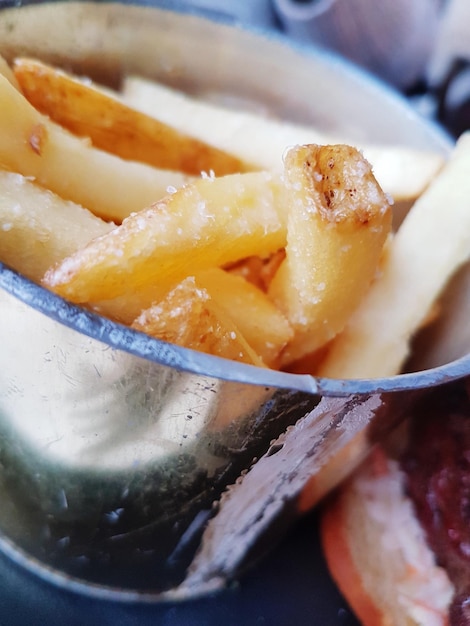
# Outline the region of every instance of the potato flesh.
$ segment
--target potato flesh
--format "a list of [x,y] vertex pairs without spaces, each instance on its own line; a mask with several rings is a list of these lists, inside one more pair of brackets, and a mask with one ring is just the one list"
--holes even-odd
[[[240,313],[236,318],[244,328],[244,332],[249,332],[239,319],[247,305],[258,306],[257,315],[275,315],[271,308],[274,308],[278,319],[264,320],[261,334],[257,336],[258,344],[264,341],[263,336],[271,327],[276,336],[273,347],[277,352],[277,344],[282,343],[287,335],[291,338],[292,330],[284,316],[265,295],[267,289],[285,254],[284,248],[265,258],[252,256],[225,267],[226,273],[243,279],[243,283],[239,282],[228,288],[229,278],[223,281],[228,285],[221,285],[212,295],[221,303],[221,298],[217,298],[217,293],[222,292],[227,296],[227,302],[243,299],[243,302],[235,302],[236,306],[241,306]],[[125,324],[130,324],[139,314],[143,310],[162,297],[163,293],[168,287],[163,280],[158,283],[153,283],[145,287],[132,290],[128,289],[124,294],[111,299],[94,302],[92,306],[98,313]],[[250,283],[263,293],[263,302],[258,302],[258,298],[254,298],[249,286],[243,286],[246,282]],[[252,328],[251,332],[258,333],[255,329],[258,325],[256,319],[246,319],[245,324]],[[223,270],[215,267],[207,270],[207,274]],[[229,304],[229,308],[233,311],[235,305]],[[270,361],[270,357],[264,355],[266,362]],[[256,349],[263,352],[259,344]],[[287,323],[289,330],[283,325]],[[197,276],[201,280],[201,273]],[[266,346],[265,350],[270,351]]]
[[233,321],[248,343],[269,367],[278,367],[281,352],[293,336],[293,331],[283,314],[271,301],[264,292],[243,278],[218,268],[214,268],[196,275],[197,284],[204,287],[218,305]]
[[[215,267],[196,274],[198,285],[209,293],[214,302],[231,318],[248,343],[268,367],[278,367],[281,352],[293,335],[293,331],[285,317],[271,301],[263,290],[250,283],[242,276]],[[159,302],[164,296],[162,285],[152,285],[133,292],[128,291],[123,295],[113,299],[93,303],[93,308],[99,313],[124,324],[131,324],[139,315],[141,311],[151,307],[153,303]]]
[[225,264],[255,254],[268,255],[285,245],[284,189],[278,177],[269,173],[233,174],[225,177],[201,179],[173,193],[154,205],[129,217],[117,228],[107,235],[98,239],[48,272],[44,279],[44,284],[63,296],[76,303],[97,302],[153,286],[163,292],[187,276],[198,271]]
[[286,348],[282,361],[284,365],[297,360],[319,349],[340,332],[368,289],[375,274],[384,244],[390,232],[392,213],[390,203],[373,176],[370,166],[358,151],[348,146],[305,146],[289,152],[286,157],[285,175],[290,197],[287,225],[286,257],[272,281],[269,290],[270,297],[284,313],[295,331],[295,337]]
[[226,268],[228,272],[234,275],[240,276],[260,289],[266,292],[274,276],[285,257],[285,250],[284,248],[274,253],[267,258],[262,258],[258,256],[252,256],[230,265]]
[[94,146],[128,160],[139,161],[160,168],[178,171],[193,175],[213,171],[217,176],[244,171],[249,169],[240,159],[180,132],[174,128],[126,105],[106,92],[52,67],[31,59],[16,59],[13,67],[15,76],[25,97],[36,109],[76,135],[90,138]]
[[141,313],[137,319],[133,322],[132,327],[159,339],[206,353],[224,357],[229,359],[254,365],[263,366],[262,360],[252,349],[248,344],[233,322],[217,304],[206,290],[200,287],[194,277],[189,276],[176,286],[158,303]]
[[[169,124],[177,124],[183,131],[224,150],[230,151],[239,158],[261,169],[282,170],[282,158],[286,150],[292,146],[310,143],[323,144],[352,142],[346,137],[332,137],[311,126],[296,124],[250,111],[232,110],[216,104],[196,99],[163,85],[139,77],[127,76],[124,81],[122,92],[123,101]],[[410,201],[418,197],[440,170],[445,161],[442,155],[434,152],[414,149],[404,146],[382,146],[356,143],[372,166],[375,176],[383,190],[397,201]]]
[[[299,146],[288,152],[284,177],[266,173],[242,174],[196,181],[145,210],[131,216],[109,234],[96,240],[46,273],[44,284],[74,302],[85,303],[118,320],[129,322],[138,312],[137,307],[146,308],[162,299],[169,290],[189,275],[202,275],[203,270],[220,267],[255,254],[262,258],[276,257],[285,245],[286,254],[271,282],[268,295],[279,309],[276,324],[277,341],[266,341],[254,322],[245,323],[243,331],[266,362],[285,365],[312,353],[340,332],[372,280],[391,225],[391,210],[389,202],[371,173],[370,166],[358,151],[348,146]],[[260,293],[258,297],[258,313],[264,311],[267,329],[275,318]],[[238,287],[219,296],[219,304],[226,298],[225,308],[229,315]],[[224,291],[214,278],[207,286],[207,291]],[[244,298],[251,286],[244,283]],[[241,311],[236,325],[243,325]]]
[[102,220],[80,206],[64,200],[51,192],[40,187],[19,174],[0,170],[0,261],[35,281],[40,281],[47,269],[83,247],[95,238],[111,231],[115,225]]
[[182,186],[189,178],[182,173],[156,169],[140,163],[126,161],[92,147],[89,140],[77,138],[39,113],[11,84],[4,76],[0,74],[0,167],[28,176],[34,177],[38,183],[62,197],[85,207],[97,215],[109,220],[120,221],[132,212],[139,210],[166,195],[168,186]]
[[[265,173],[239,174],[218,178],[205,177],[186,185],[169,186],[167,195],[140,211],[134,194],[126,212],[118,212],[117,221],[132,211],[119,228],[91,230],[86,237],[67,242],[63,249],[50,254],[44,284],[71,301],[82,303],[118,320],[129,324],[140,312],[159,300],[191,273],[203,280],[205,270],[216,272],[208,281],[206,292],[214,291],[211,301],[240,326],[249,343],[269,366],[286,366],[310,356],[336,336],[370,284],[390,227],[390,209],[365,160],[351,147],[330,146],[321,148],[311,145],[292,148],[286,159],[284,176]],[[123,160],[107,155],[74,137],[35,110],[15,88],[0,75],[0,102],[6,115],[0,125],[4,140],[0,154],[9,169],[19,169],[59,193],[72,184],[72,197],[88,197],[80,182],[93,187],[94,182],[103,183],[107,169],[115,177]],[[131,111],[113,98],[39,62],[18,61],[17,75],[42,108],[45,103],[60,116],[60,90],[68,91],[73,106],[83,98],[90,115],[75,131],[80,132],[100,118],[100,102],[116,104],[118,111]],[[259,259],[259,276],[255,277],[276,305],[271,304],[264,293],[242,280],[227,288],[230,282],[213,277],[225,275],[221,267],[236,263],[252,268],[249,259]],[[75,169],[72,181],[60,176],[57,164],[76,156],[95,171]],[[323,177],[327,162],[336,159],[338,168],[331,171],[329,189],[321,189],[310,160],[324,161],[320,173]],[[366,182],[359,194],[353,186],[357,181]],[[135,124],[140,115],[135,111],[129,124]],[[94,191],[92,210],[99,214]],[[48,105],[45,86],[52,86]],[[124,164],[141,172],[138,163]],[[74,115],[62,107],[65,119]],[[106,210],[101,212],[109,220],[112,211]],[[20,120],[11,132],[12,119]],[[131,187],[140,181],[132,176]],[[15,104],[20,115],[12,115]],[[105,115],[102,129],[109,123]],[[289,124],[282,129],[289,134]]]
[[4,76],[10,83],[15,89],[20,90],[19,85],[13,71],[10,66],[5,59],[5,58],[0,55],[0,74]]
[[392,241],[379,276],[348,323],[343,333],[334,340],[326,358],[319,370],[319,375],[338,378],[361,378],[389,376],[399,373],[408,354],[411,336],[423,323],[436,300],[452,274],[470,258],[470,215],[468,199],[470,195],[470,133],[465,133],[459,140],[451,158],[445,168],[414,205]]

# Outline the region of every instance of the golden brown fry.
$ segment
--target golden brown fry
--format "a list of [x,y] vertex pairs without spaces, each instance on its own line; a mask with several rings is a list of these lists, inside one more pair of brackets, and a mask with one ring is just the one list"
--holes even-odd
[[162,84],[134,76],[124,77],[122,92],[123,101],[139,110],[155,117],[221,149],[228,150],[239,158],[262,169],[282,171],[282,157],[287,147],[300,143],[323,143],[329,141],[325,134],[313,128],[302,128],[287,122],[282,122],[251,111],[235,110],[196,98]]
[[376,272],[384,244],[390,232],[392,213],[390,203],[373,176],[370,165],[356,149],[345,145],[317,146],[294,147],[286,156],[285,177],[289,192],[286,257],[270,285],[269,294],[284,313],[295,331],[295,338],[288,344],[282,359],[284,366],[319,349],[343,329],[348,319],[367,291]]
[[[129,288],[124,294],[111,299],[92,302],[93,309],[100,314],[125,324],[130,324],[139,314],[143,310],[150,307],[152,303],[162,298],[169,286],[164,280],[154,283],[134,290]],[[280,262],[284,255],[284,251],[278,251],[265,260],[258,257],[250,257],[229,267],[234,268],[226,271],[251,283],[260,290],[264,292]],[[276,321],[267,322],[266,327],[270,329],[275,326],[278,334],[276,344],[283,341],[284,333],[288,332],[282,327],[282,321]],[[247,324],[254,329],[257,325],[257,320],[246,320]],[[246,317],[251,314],[244,310],[236,312]],[[284,316],[276,309],[277,314],[285,320]],[[230,293],[229,296],[237,297],[237,293]],[[263,357],[267,364],[270,359]],[[208,272],[215,271],[219,268],[214,268]],[[268,300],[269,305],[273,307],[272,303]],[[202,276],[198,274],[198,280]],[[236,285],[241,289],[240,284]],[[245,335],[246,330],[242,329]],[[249,298],[248,293],[245,298]],[[262,340],[262,336],[257,339]]]
[[280,249],[265,259],[258,256],[252,256],[230,265],[224,269],[232,274],[240,276],[260,289],[266,292],[277,270],[285,257],[285,249]]
[[167,283],[163,280],[145,287],[134,290],[130,288],[125,291],[122,295],[114,297],[110,299],[103,299],[95,300],[89,304],[92,309],[99,314],[118,322],[129,325],[137,318],[142,311],[163,298],[172,285]]
[[[350,137],[332,137],[311,126],[295,124],[250,111],[233,110],[210,102],[204,102],[164,85],[141,78],[130,76],[125,78],[123,88],[123,99],[130,105],[208,143],[229,151],[239,158],[262,169],[282,170],[282,157],[288,147],[310,143],[323,144],[340,143],[350,143]],[[444,164],[444,157],[436,152],[413,149],[406,146],[378,146],[362,143],[357,146],[363,150],[365,158],[372,164],[374,174],[382,189],[393,197],[396,202],[414,200],[427,186]]]
[[[274,270],[278,265],[277,258],[285,256],[277,252],[264,262],[258,257],[249,257],[254,261],[251,275],[246,276],[244,272],[232,271],[224,272],[216,267],[198,274],[197,278],[201,285],[206,287],[214,298],[222,306],[222,295],[226,300],[226,307],[233,317],[235,323],[246,337],[249,342],[262,357],[266,364],[273,365],[278,359],[279,351],[292,336],[292,331],[284,316],[265,295],[266,287]],[[144,310],[163,297],[169,286],[166,281],[162,280],[137,289],[128,288],[124,294],[111,299],[93,302],[92,306],[95,311],[118,322],[129,324]],[[210,285],[202,282],[207,273],[209,279],[212,274],[218,275],[219,271],[223,275],[229,273],[234,275],[224,279],[224,284],[217,289],[210,289]],[[245,286],[246,281],[251,281],[252,285]],[[251,290],[256,288],[256,296]],[[218,282],[213,278],[211,283]]]
[[179,131],[172,127],[127,105],[100,89],[60,70],[35,60],[19,58],[13,64],[14,73],[24,95],[35,108],[57,123],[79,136],[90,138],[94,146],[125,159],[143,162],[158,168],[180,171],[193,175],[213,171],[219,176],[251,169],[240,160],[227,153]]
[[79,139],[41,115],[8,81],[4,76],[0,74],[0,167],[28,176],[33,176],[38,183],[64,198],[86,207],[95,214],[107,219],[120,221],[132,212],[139,210],[165,195],[169,186],[179,187],[187,181],[187,177],[180,173],[161,170],[139,163],[126,161],[92,147],[87,140]]
[[150,207],[129,217],[117,228],[106,236],[99,238],[46,274],[43,284],[76,303],[97,302],[121,296],[128,291],[132,293],[153,287],[165,291],[188,275],[210,267],[219,266],[253,254],[268,255],[284,246],[286,234],[284,207],[285,188],[277,176],[267,173],[232,174],[226,177],[200,179],[168,196]]
[[264,292],[253,285],[240,276],[235,275],[218,268],[213,268],[200,273],[196,277],[197,285],[205,289],[210,295],[213,300],[231,319],[248,343],[269,367],[276,367],[279,363],[279,358],[282,350],[293,336],[293,332],[285,317],[271,301]]
[[170,291],[162,301],[142,312],[132,325],[134,329],[139,330],[159,339],[206,353],[246,363],[263,366],[262,360],[249,345],[223,308],[219,307],[206,289],[200,287],[193,276],[189,276]]
[[35,281],[39,281],[48,267],[62,260],[87,244],[94,238],[109,232],[114,228],[113,224],[107,223],[80,206],[65,200],[42,188],[18,174],[0,170],[0,261]]
[[15,89],[20,90],[18,82],[11,68],[3,56],[0,55],[0,74],[4,76],[12,85]]
[[465,133],[459,140],[449,163],[414,205],[391,242],[381,273],[349,321],[345,331],[335,339],[325,360],[319,368],[319,374],[326,377],[353,378],[389,376],[399,373],[408,354],[410,338],[425,320],[434,302],[453,273],[470,258],[470,212],[469,208],[470,188],[470,133]]

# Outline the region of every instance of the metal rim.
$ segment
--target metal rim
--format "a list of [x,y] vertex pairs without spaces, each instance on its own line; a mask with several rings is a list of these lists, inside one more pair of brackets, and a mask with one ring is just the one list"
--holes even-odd
[[315,377],[308,374],[295,374],[257,367],[198,352],[162,341],[93,313],[73,304],[0,264],[0,287],[29,306],[64,325],[114,348],[157,363],[195,374],[209,376],[224,380],[263,386],[289,389],[328,396],[343,396],[379,392],[394,392],[436,386],[465,376],[470,373],[470,354],[444,365],[419,372],[383,378],[355,379],[335,379]]

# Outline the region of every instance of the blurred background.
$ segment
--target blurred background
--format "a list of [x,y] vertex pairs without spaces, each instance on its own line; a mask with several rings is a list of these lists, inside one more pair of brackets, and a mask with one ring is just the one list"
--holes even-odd
[[470,127],[470,0],[464,0],[346,0],[146,0],[150,4],[176,9],[191,9],[222,21],[281,32],[300,42],[307,42],[336,52],[365,68],[393,86],[407,96],[421,113],[438,120],[456,137]]

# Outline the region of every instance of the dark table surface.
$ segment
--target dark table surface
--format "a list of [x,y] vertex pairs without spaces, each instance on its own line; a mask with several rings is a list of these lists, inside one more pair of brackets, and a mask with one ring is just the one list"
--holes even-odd
[[0,626],[48,625],[87,626],[125,625],[204,626],[278,626],[287,625],[356,626],[356,621],[329,576],[322,555],[318,539],[316,514],[312,513],[300,520],[273,552],[244,576],[236,587],[207,598],[172,604],[135,604],[103,601],[66,591],[35,577],[0,554]]

